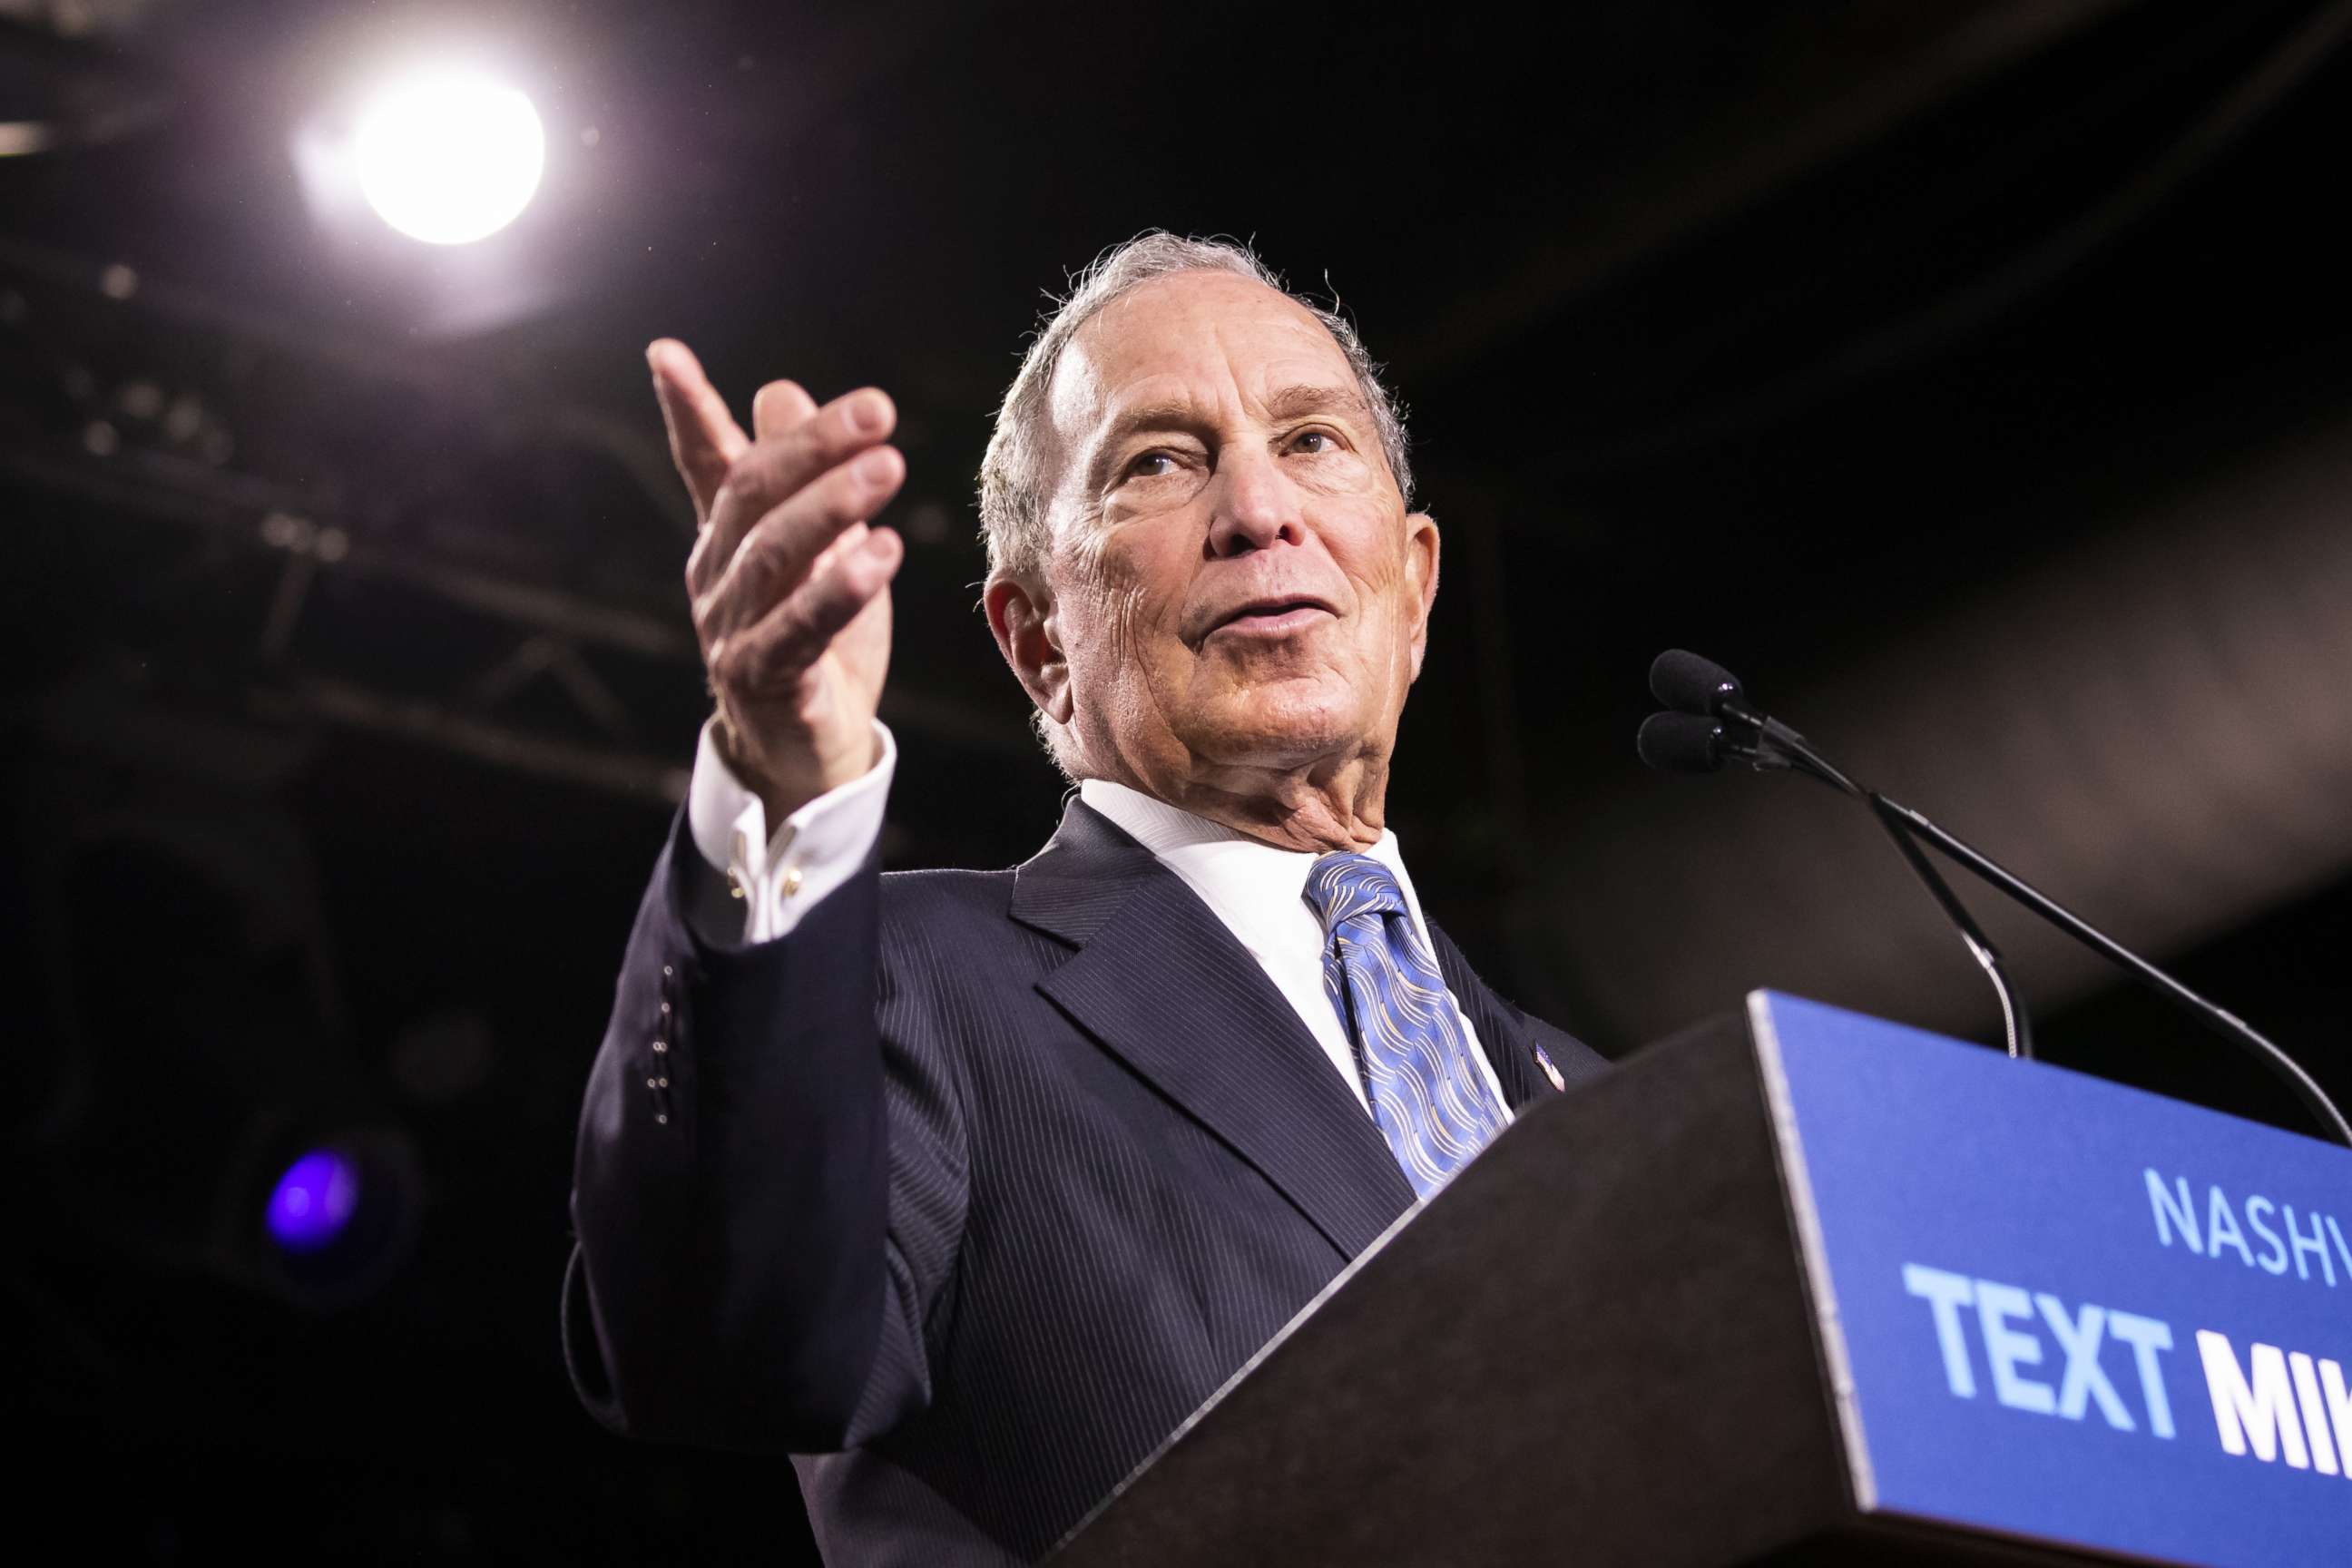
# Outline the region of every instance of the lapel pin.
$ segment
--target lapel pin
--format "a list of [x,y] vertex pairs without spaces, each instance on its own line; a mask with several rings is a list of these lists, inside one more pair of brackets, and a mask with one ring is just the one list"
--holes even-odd
[[1534,1058],[1556,1091],[1564,1092],[1566,1087],[1563,1076],[1548,1054],[1539,1045],[1532,1047]]

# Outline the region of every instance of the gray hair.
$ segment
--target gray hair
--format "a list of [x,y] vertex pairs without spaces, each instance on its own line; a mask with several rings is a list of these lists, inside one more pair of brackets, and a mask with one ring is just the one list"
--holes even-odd
[[1071,289],[1042,324],[1003,399],[980,472],[979,508],[991,574],[1035,574],[1042,567],[1051,545],[1047,505],[1054,481],[1047,421],[1052,379],[1063,350],[1084,324],[1101,310],[1147,283],[1179,273],[1216,270],[1248,278],[1294,300],[1319,321],[1344,353],[1369,408],[1391,476],[1409,505],[1413,493],[1403,419],[1352,323],[1339,311],[1336,295],[1328,308],[1293,291],[1247,246],[1223,239],[1186,237],[1153,229],[1105,251],[1073,280]]

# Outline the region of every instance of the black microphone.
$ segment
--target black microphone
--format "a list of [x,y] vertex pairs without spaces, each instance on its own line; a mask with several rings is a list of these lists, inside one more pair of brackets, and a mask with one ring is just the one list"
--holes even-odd
[[[1655,716],[1643,727],[1644,735],[1662,718],[1704,723],[1712,716],[1727,717],[1757,731],[1756,752],[1864,801],[1939,903],[1987,973],[2001,1004],[2012,1056],[2032,1056],[2028,1022],[1997,953],[1917,846],[1923,841],[2118,966],[2213,1031],[2247,1051],[2274,1074],[2336,1141],[2352,1148],[2352,1124],[2293,1057],[2242,1021],[2192,990],[1920,813],[1877,792],[1858,786],[1799,734],[1751,707],[1735,676],[1696,655],[1672,649],[1653,664],[1652,689],[1660,700],[1683,711]],[[1688,755],[1687,741],[1672,755]]]
[[1725,722],[1686,712],[1660,712],[1650,715],[1641,726],[1636,738],[1638,754],[1648,766],[1665,772],[1716,773],[1728,761],[1739,761],[1758,768],[1785,767],[1789,763],[1776,752],[1768,752],[1754,742],[1752,729],[1737,735]]
[[1649,674],[1649,687],[1655,699],[1666,708],[1685,714],[1713,718],[1727,716],[1745,719],[1748,714],[1730,710],[1745,708],[1744,692],[1738,680],[1722,667],[1696,654],[1682,649],[1669,649],[1656,657]]
[[1649,679],[1652,694],[1667,708],[1687,714],[1728,720],[1752,732],[1759,767],[1795,767],[1859,800],[1867,794],[1811,747],[1802,735],[1751,705],[1739,680],[1727,669],[1698,654],[1682,649],[1668,649],[1653,661]]

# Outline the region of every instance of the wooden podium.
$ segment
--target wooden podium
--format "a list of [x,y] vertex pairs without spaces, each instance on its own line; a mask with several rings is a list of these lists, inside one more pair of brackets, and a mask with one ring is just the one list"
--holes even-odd
[[[2156,1360],[2169,1390],[2170,1434],[2001,1407],[1979,1351],[1966,1397],[1937,1338],[1948,1326],[1866,1249],[1909,1224],[1902,1242],[1980,1273],[2041,1274],[2088,1299],[2074,1246],[2032,1210],[2004,1229],[1937,1224],[1937,1206],[1966,1206],[1965,1188],[1940,1188],[1901,1215],[1836,1220],[1817,1198],[1870,1206],[1870,1180],[1836,1179],[1827,1123],[1869,1124],[1893,1203],[1903,1180],[1967,1182],[1935,1139],[1989,1159],[1967,1090],[2023,1100],[2021,1148],[2049,1147],[2050,1117],[2155,1129],[2128,1158],[2248,1144],[2309,1187],[2313,1170],[2352,1222],[2352,1155],[2153,1097],[1759,992],[1747,1019],[1726,1019],[1648,1048],[1599,1080],[1531,1112],[1347,1271],[1067,1540],[1051,1561],[1062,1568],[1157,1568],[1171,1564],[1684,1565],[1792,1563],[2179,1561],[2305,1562],[2303,1542],[2336,1540],[2352,1563],[2352,1483],[2293,1476],[2326,1516],[2308,1537],[2260,1536],[2240,1554],[2196,1539],[2207,1506],[2181,1488],[2219,1489],[2212,1509],[2275,1510],[2275,1497],[2219,1492],[2284,1484],[2284,1472],[2217,1447],[2189,1321],[2176,1318],[2179,1347]],[[2093,1226],[2151,1272],[2097,1282],[2135,1299],[2197,1284],[2178,1247],[2111,1228],[2148,1223],[2140,1168],[2093,1163],[2086,1173],[1989,1172],[2011,1192],[2040,1183],[2084,1193]],[[1847,1059],[1780,1059],[1794,1018],[1877,1031]],[[2038,1502],[2018,1479],[2078,1464],[2096,1506],[2077,1524],[2064,1487]],[[2058,1372],[2017,1349],[2027,1321],[1988,1320],[2010,1333],[2003,1398]],[[1856,1373],[1885,1343],[1908,1359],[1880,1404],[1857,1396]],[[1979,1518],[1937,1491],[1943,1474],[1991,1498]],[[1824,1110],[1790,1089],[1809,1073],[1850,1100]],[[2012,1236],[2048,1257],[1990,1259],[1979,1242]],[[2316,1312],[2352,1313],[2352,1288],[2320,1300],[2315,1271],[2303,1283]],[[2108,1346],[2108,1381],[2130,1393],[2128,1354]],[[2112,1506],[2144,1477],[2155,1499],[2138,1512]],[[1885,1322],[1840,1324],[1840,1298]],[[1926,1127],[1907,1164],[1905,1119]],[[1948,1455],[1913,1453],[1932,1429]],[[1852,1259],[1835,1246],[1840,1230],[1861,1235]],[[2309,1347],[2352,1358],[2352,1342]]]

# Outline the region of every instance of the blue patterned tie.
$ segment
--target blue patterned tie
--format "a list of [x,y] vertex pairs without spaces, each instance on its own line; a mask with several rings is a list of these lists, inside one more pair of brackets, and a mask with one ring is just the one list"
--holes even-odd
[[1387,867],[1367,854],[1334,854],[1315,861],[1303,891],[1328,937],[1323,965],[1326,993],[1356,1043],[1375,1121],[1417,1194],[1425,1198],[1466,1163],[1508,1121],[1471,1057],[1471,1045],[1436,964],[1413,925],[1398,883]]

